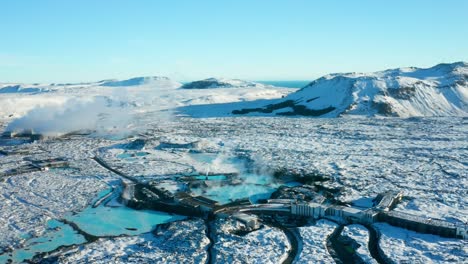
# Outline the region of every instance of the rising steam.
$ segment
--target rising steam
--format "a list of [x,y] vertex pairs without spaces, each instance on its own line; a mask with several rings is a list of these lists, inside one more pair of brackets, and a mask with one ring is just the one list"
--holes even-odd
[[84,99],[69,99],[62,104],[49,106],[39,106],[27,112],[24,116],[14,120],[7,126],[6,131],[17,133],[35,133],[50,137],[59,136],[72,132],[83,131],[94,131],[99,133],[116,134],[123,134],[128,133],[131,126],[131,116],[114,101],[105,97],[93,97]]

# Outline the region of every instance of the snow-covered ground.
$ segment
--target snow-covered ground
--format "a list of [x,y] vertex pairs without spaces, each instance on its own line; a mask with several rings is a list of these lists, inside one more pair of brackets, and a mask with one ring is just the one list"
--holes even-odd
[[[113,140],[87,136],[75,136],[69,139],[55,139],[20,145],[18,149],[32,149],[33,154],[26,154],[0,157],[1,168],[14,168],[17,164],[28,163],[22,158],[69,157],[73,169],[29,173],[10,177],[1,183],[0,191],[4,201],[1,205],[2,233],[2,246],[18,246],[27,234],[40,234],[45,228],[45,221],[51,218],[59,218],[68,211],[81,209],[102,190],[118,178],[100,167],[90,159],[98,150],[106,150],[100,153],[116,167],[133,175],[145,175],[159,177],[176,174],[198,164],[191,154],[182,149],[157,149],[162,139],[167,143],[203,142],[206,149],[217,150],[221,156],[242,154],[251,157],[253,165],[266,171],[282,168],[329,175],[332,180],[323,184],[333,187],[342,188],[337,198],[348,203],[363,197],[373,197],[380,192],[391,190],[402,190],[406,198],[395,210],[461,223],[467,221],[467,210],[466,189],[468,189],[466,160],[468,159],[467,146],[468,123],[464,118],[362,119],[324,119],[243,117],[239,118],[203,119],[184,118],[163,123],[148,123],[155,128],[139,135],[148,142],[142,150],[133,150],[129,152],[148,152],[148,155],[117,159],[117,155],[125,151],[114,146],[135,140]],[[252,232],[250,236],[269,230],[275,238],[284,237],[266,248],[286,242],[283,233],[267,227],[261,231]],[[229,238],[226,246],[216,245],[226,250],[236,236]],[[455,239],[451,242],[461,247],[464,241]],[[224,252],[236,257],[241,251]],[[433,235],[435,241],[444,239]]]
[[333,263],[334,261],[328,251],[326,244],[326,240],[329,235],[337,228],[337,224],[334,223],[327,220],[319,220],[316,224],[307,226],[299,227],[299,233],[302,238],[302,251],[297,259],[297,263]]
[[383,223],[380,223],[375,225],[381,234],[380,243],[379,243],[382,250],[387,257],[396,263],[466,263],[468,256],[468,242],[465,240],[442,238],[437,236],[426,234],[422,234],[391,226]]
[[342,231],[341,236],[347,236],[357,242],[359,246],[356,250],[356,254],[366,263],[373,264],[377,264],[378,262],[374,259],[372,257],[368,247],[369,235],[369,231],[365,227],[361,225],[353,224],[354,225],[349,225],[344,227]]
[[80,211],[89,204],[101,190],[109,188],[109,184],[118,178],[107,171],[96,165],[89,157],[90,144],[98,147],[101,140],[85,139],[77,141],[72,140],[68,141],[54,142],[50,141],[39,146],[35,143],[23,145],[19,148],[30,149],[39,148],[43,151],[37,154],[15,155],[1,157],[0,162],[2,172],[10,168],[14,168],[21,164],[28,163],[23,158],[37,159],[63,157],[71,159],[70,169],[54,169],[46,171],[41,171],[11,176],[0,182],[0,195],[3,201],[0,205],[0,248],[18,247],[24,240],[32,236],[37,236],[43,233],[46,227],[46,222],[51,219],[61,219],[67,212]]
[[216,234],[214,238],[215,242],[213,249],[213,258],[216,263],[279,263],[287,257],[287,251],[291,248],[285,234],[277,228],[266,226],[242,236],[237,235],[232,233],[239,229],[241,223],[235,220],[218,218],[215,223]]

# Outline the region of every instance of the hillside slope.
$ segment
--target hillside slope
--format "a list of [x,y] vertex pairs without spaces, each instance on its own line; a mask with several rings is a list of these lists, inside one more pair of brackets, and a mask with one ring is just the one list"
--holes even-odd
[[294,115],[336,117],[345,115],[384,116],[410,117],[415,116],[468,116],[468,63],[462,62],[449,64],[440,64],[427,69],[415,68],[401,68],[372,73],[351,73],[327,75],[316,80],[296,92],[291,94],[284,98],[267,105],[257,105],[251,108],[244,108],[232,111],[233,114],[251,114]]

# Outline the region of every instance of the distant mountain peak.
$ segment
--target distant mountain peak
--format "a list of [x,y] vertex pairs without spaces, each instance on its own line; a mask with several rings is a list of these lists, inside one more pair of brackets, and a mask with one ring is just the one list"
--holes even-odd
[[264,87],[265,85],[253,82],[236,79],[216,78],[208,78],[203,80],[195,81],[185,84],[180,88],[185,89],[203,89],[224,88],[247,88],[251,87],[253,88]]
[[162,82],[167,82],[171,81],[168,77],[156,76],[147,76],[143,77],[136,77],[124,80],[107,80],[101,81],[101,82],[100,86],[109,86],[113,87],[124,86],[136,86],[150,84],[155,82],[159,82],[164,81]]
[[0,94],[7,93],[34,93],[47,92],[51,90],[47,87],[43,87],[38,84],[33,84],[29,86],[26,86],[22,84],[18,84],[2,85],[0,83]]

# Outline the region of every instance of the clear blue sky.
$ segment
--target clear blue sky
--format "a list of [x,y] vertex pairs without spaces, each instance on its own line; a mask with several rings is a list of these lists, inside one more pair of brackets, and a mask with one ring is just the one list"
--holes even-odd
[[427,67],[442,62],[468,61],[468,0],[396,0],[388,1],[366,0],[359,1],[343,0],[314,1],[310,0],[57,0],[6,0],[0,2],[0,82],[69,82],[152,75],[168,76],[183,81],[211,77],[228,77],[255,80],[310,80],[330,72],[371,71],[402,66],[414,66]]

